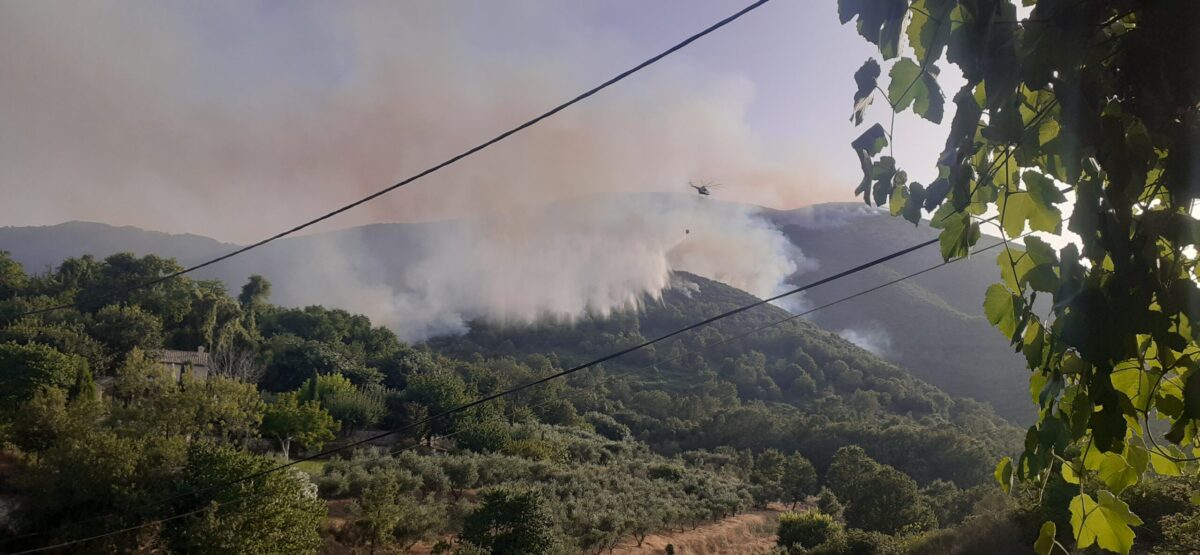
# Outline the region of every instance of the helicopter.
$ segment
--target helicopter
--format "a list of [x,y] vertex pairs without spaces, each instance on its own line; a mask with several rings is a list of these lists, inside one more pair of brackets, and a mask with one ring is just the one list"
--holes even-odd
[[710,196],[710,188],[718,188],[722,184],[716,183],[702,182],[698,185],[694,184],[693,182],[689,181],[687,185],[696,190],[699,195],[704,196]]

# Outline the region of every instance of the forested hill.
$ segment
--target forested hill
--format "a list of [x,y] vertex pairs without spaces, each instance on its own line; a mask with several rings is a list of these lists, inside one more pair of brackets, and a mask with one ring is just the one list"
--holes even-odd
[[[1000,279],[996,259],[1000,251],[995,249],[905,281],[878,292],[835,305],[811,316],[823,327],[856,338],[879,354],[953,395],[969,397],[991,404],[1001,416],[1019,423],[1031,422],[1036,415],[1027,394],[1025,361],[983,317],[982,304],[986,288]],[[763,212],[819,269],[792,277],[793,283],[806,283],[938,236],[924,221],[918,226],[859,203],[830,203],[788,211]],[[808,305],[816,306],[935,265],[942,261],[936,245],[904,256],[805,293]],[[979,246],[988,245],[997,240],[984,237]]]
[[[950,394],[990,403],[1001,416],[1018,423],[1028,423],[1035,415],[1028,397],[1024,361],[982,317],[983,291],[999,277],[994,255],[989,252],[813,314],[810,318],[824,328],[858,340],[879,355]],[[285,239],[259,249],[253,257],[239,257],[200,271],[195,277],[220,280],[234,288],[256,273],[275,283],[273,300],[287,306],[322,304],[346,307],[357,299],[330,285],[352,277],[358,283],[401,292],[422,277],[409,274],[416,261],[429,257],[439,238],[453,233],[457,222],[413,224],[378,224],[327,233]],[[924,222],[920,227],[858,203],[831,203],[787,211],[762,210],[762,215],[781,230],[811,264],[790,279],[795,283],[806,283],[935,236]],[[121,251],[172,257],[187,266],[236,247],[196,235],[176,235],[92,223],[70,222],[54,226],[0,228],[0,250],[6,250],[31,273],[42,273],[69,257],[90,254],[102,258]],[[936,247],[910,254],[805,293],[808,306],[822,304],[940,262]],[[339,264],[312,265],[314,254]],[[717,199],[704,199],[711,205],[724,205]]]
[[[602,371],[589,370],[569,379],[569,383],[588,397],[575,401],[580,411],[605,412],[631,428],[636,436],[664,453],[726,445],[734,448],[797,450],[822,469],[841,445],[860,444],[871,456],[901,469],[923,483],[936,478],[951,479],[963,485],[981,483],[991,470],[990,459],[1016,443],[1016,431],[980,402],[950,396],[892,364],[801,318],[746,335],[750,330],[788,318],[791,313],[771,305],[764,305],[607,363]],[[657,300],[648,300],[642,310],[585,318],[573,323],[502,325],[473,322],[465,335],[439,338],[428,343],[434,351],[457,358],[551,356],[564,368],[757,300],[747,293],[692,274],[676,273],[671,287]]]

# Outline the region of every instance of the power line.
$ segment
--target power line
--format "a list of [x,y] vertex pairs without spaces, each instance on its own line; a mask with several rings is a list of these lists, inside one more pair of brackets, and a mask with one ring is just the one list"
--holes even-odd
[[[366,203],[445,168],[494,145],[517,133],[535,125],[625,79],[762,6],[770,0],[758,0],[739,11],[690,36],[677,44],[565,102],[490,139],[444,161],[383,189],[284,231],[220,256],[155,279],[115,292],[99,296],[94,300],[125,296],[135,291],[161,283],[223,261],[290,235]],[[70,308],[77,305],[76,300],[66,303],[25,312],[12,317],[18,318]]]
[[[966,256],[941,262],[932,266],[910,273],[816,307],[753,328],[745,332],[633,369],[610,375],[608,379],[645,370],[748,337],[761,331],[778,326],[828,308],[863,296],[938,269],[968,257],[976,255],[1006,244],[1003,240],[975,250]],[[555,379],[597,363],[591,362],[481,399],[462,407],[441,413],[405,427],[307,457],[233,481],[178,495],[155,504],[159,505],[181,498],[232,485],[259,477],[299,463],[316,459],[396,433],[425,425],[434,419],[449,415],[500,397]],[[199,509],[98,535],[48,546],[14,553],[14,555],[41,552],[104,538],[173,520],[201,512],[206,508]],[[771,298],[730,311],[709,319],[706,323],[760,306],[798,292],[809,289],[880,263],[873,261],[866,264]],[[888,260],[930,244],[930,241],[887,256]],[[389,451],[390,454],[421,445],[416,443]],[[634,350],[640,346],[603,358],[608,360]],[[679,331],[657,338],[656,342],[684,332]],[[440,437],[451,437],[466,430],[459,429]],[[240,502],[245,499],[238,499],[224,503]],[[697,324],[683,330],[696,329]],[[1020,239],[1029,233],[1013,238]],[[550,400],[540,404],[549,404]]]

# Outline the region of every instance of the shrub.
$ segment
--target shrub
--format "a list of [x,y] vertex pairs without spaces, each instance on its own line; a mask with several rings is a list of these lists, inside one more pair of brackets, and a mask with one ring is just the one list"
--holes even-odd
[[896,539],[883,533],[867,531],[856,529],[848,529],[832,536],[830,540],[809,551],[810,555],[890,555],[902,553],[902,547]]
[[790,547],[797,546],[809,548],[825,543],[830,537],[839,531],[840,527],[831,516],[814,511],[807,511],[800,513],[790,512],[780,515],[777,542],[780,546]]

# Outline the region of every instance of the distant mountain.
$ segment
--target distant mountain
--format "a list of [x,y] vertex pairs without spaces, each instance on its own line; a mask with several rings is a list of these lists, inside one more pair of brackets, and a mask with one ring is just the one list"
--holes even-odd
[[22,227],[0,227],[0,250],[7,251],[31,273],[42,273],[58,265],[67,258],[89,254],[100,259],[119,252],[131,252],[174,257],[182,263],[195,262],[230,251],[237,246],[194,234],[171,234],[145,230],[130,226],[119,227],[93,222],[73,221],[55,225]]
[[[990,403],[1000,415],[1019,423],[1032,420],[1023,360],[981,316],[984,289],[999,278],[994,255],[990,253],[962,261],[888,288],[821,311],[810,316],[816,323],[908,369],[916,376],[952,394]],[[273,300],[284,305],[306,304],[313,289],[340,296],[322,302],[370,313],[362,301],[373,283],[398,288],[407,287],[406,265],[429,254],[434,237],[454,232],[458,223],[447,223],[379,224],[280,240],[242,257],[199,271],[196,277],[223,280],[232,288],[239,287],[251,273],[264,275],[275,284]],[[763,217],[774,223],[791,240],[817,269],[804,271],[790,278],[797,284],[806,283],[935,236],[936,230],[913,225],[857,203],[834,203],[787,211],[762,210]],[[7,250],[31,272],[41,272],[68,257],[87,253],[99,257],[124,251],[173,257],[186,265],[232,250],[237,246],[195,235],[177,235],[85,222],[71,222],[53,226],[0,228],[0,250]],[[805,293],[804,306],[816,306],[940,262],[936,245]],[[358,282],[350,287],[344,286],[348,268]]]

